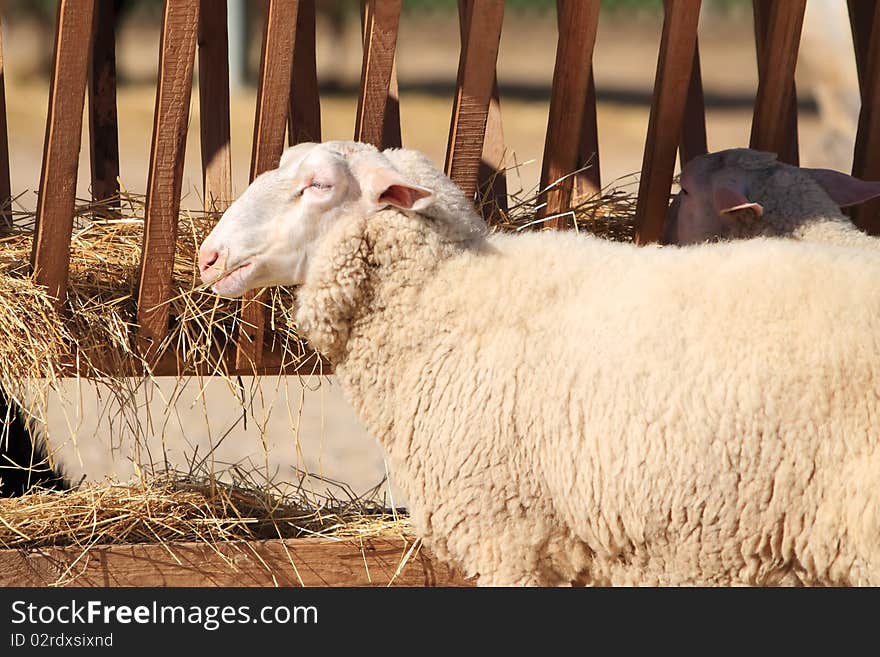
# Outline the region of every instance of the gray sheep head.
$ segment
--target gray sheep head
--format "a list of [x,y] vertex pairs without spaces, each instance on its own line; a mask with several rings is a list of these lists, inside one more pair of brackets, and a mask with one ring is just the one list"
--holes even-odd
[[796,228],[817,218],[842,217],[839,208],[855,205],[880,195],[880,182],[867,182],[837,171],[797,167],[779,162],[774,154],[747,149],[731,149],[696,157],[684,166],[680,178],[681,190],[672,202],[667,217],[663,240],[665,244],[685,245],[721,239],[734,239],[760,236],[790,236]]

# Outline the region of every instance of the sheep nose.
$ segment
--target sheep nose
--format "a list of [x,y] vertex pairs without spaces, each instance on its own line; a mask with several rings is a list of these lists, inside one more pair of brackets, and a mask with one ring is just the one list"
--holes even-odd
[[219,258],[219,252],[215,250],[200,250],[199,257],[199,267],[200,273],[204,275],[217,261]]

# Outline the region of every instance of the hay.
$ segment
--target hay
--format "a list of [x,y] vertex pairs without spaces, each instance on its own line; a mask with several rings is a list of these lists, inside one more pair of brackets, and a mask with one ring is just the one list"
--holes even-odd
[[[316,537],[347,542],[365,550],[365,541],[375,538],[401,540],[401,554],[395,573],[401,572],[422,542],[413,535],[405,510],[388,509],[384,501],[371,496],[341,500],[326,496],[320,500],[300,487],[288,492],[280,487],[257,482],[245,473],[236,472],[231,483],[213,476],[171,471],[133,484],[105,482],[67,491],[35,490],[21,497],[0,498],[0,549],[33,550],[64,548],[73,559],[49,586],[64,586],[78,579],[74,565],[81,562],[97,546],[143,544],[163,546],[170,558],[177,560],[173,545],[182,542],[205,544],[222,556],[218,545],[225,542]],[[292,570],[299,576],[296,564],[288,551]],[[233,569],[233,562],[225,559]]]
[[[503,232],[519,232],[527,230],[548,230],[547,221],[560,217],[575,231],[589,233],[611,241],[633,242],[635,233],[635,217],[637,197],[635,187],[638,181],[635,173],[616,179],[601,189],[598,194],[574,195],[570,208],[558,214],[546,214],[544,199],[546,193],[571,178],[575,178],[588,170],[591,165],[587,165],[553,182],[545,188],[520,189],[509,193],[507,210],[502,209],[491,195],[493,180],[486,185],[486,191],[478,203],[483,216],[488,217],[492,230]],[[509,186],[524,163],[515,165],[505,170]]]
[[[144,372],[150,375],[152,368],[135,350],[136,324],[136,300],[144,222],[144,198],[126,193],[119,198],[101,203],[78,201],[71,247],[69,280],[63,322],[52,313],[52,300],[31,283],[29,262],[33,235],[34,215],[28,212],[15,213],[13,227],[7,228],[0,244],[0,310],[10,317],[32,317],[31,330],[0,337],[0,378],[11,379],[45,375],[47,359],[59,370],[94,379]],[[180,216],[176,254],[172,276],[171,328],[159,351],[170,350],[176,354],[182,367],[228,376],[227,358],[235,352],[240,303],[220,298],[198,283],[197,248],[215,221],[215,216],[185,210]],[[295,333],[291,316],[292,295],[285,289],[272,289],[262,301],[269,318],[272,345],[283,351],[285,362],[297,363],[307,354],[303,343]],[[41,322],[53,328],[42,344],[32,342]],[[28,288],[27,296],[17,291]]]
[[391,535],[406,539],[411,533],[408,518],[395,510],[386,508],[383,500],[368,496],[343,500],[326,496],[320,499],[298,487],[288,492],[282,487],[258,482],[245,472],[234,472],[230,483],[215,476],[171,471],[130,485],[108,482],[86,485],[71,491],[36,490],[25,496],[0,499],[0,547],[7,549],[31,549],[55,546],[75,546],[85,550],[95,545],[143,543],[200,542],[211,544],[223,541],[292,538],[311,536],[340,539],[361,539]]

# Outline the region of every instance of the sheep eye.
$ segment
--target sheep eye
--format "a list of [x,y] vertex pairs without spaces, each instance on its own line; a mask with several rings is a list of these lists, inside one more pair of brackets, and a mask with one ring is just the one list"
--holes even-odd
[[685,195],[688,195],[689,193],[686,189],[682,187],[681,189],[681,193]]
[[293,198],[298,199],[302,197],[306,189],[310,188],[321,189],[327,189],[333,186],[332,185],[316,181],[314,181],[301,188],[294,194]]

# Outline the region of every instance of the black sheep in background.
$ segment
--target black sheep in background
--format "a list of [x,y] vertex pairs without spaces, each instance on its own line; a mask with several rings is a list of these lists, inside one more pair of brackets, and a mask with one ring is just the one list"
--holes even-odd
[[31,488],[36,487],[47,489],[65,490],[70,488],[70,484],[65,477],[50,466],[44,438],[35,431],[32,421],[27,420],[25,411],[13,400],[4,391],[0,390],[0,497],[12,497],[24,494]]

